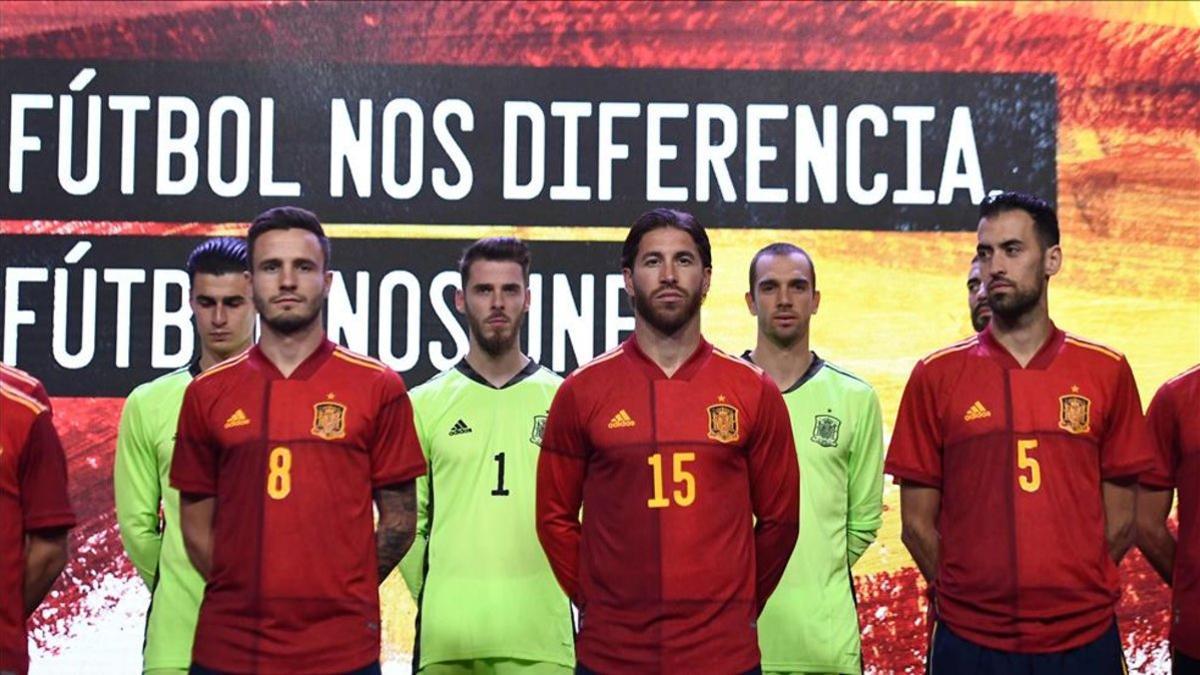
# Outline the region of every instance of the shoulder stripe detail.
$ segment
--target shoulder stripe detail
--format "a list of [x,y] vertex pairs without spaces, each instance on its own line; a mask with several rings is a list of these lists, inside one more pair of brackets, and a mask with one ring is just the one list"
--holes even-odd
[[339,347],[334,350],[333,355],[338,358],[350,363],[366,368],[381,372],[388,370],[387,366],[368,357],[361,357]]
[[1171,384],[1195,373],[1200,372],[1200,364],[1196,364],[1190,368],[1168,379],[1164,384]]
[[738,358],[725,353],[717,348],[713,348],[712,352],[713,354],[744,367],[748,368],[757,375],[761,376],[764,372],[761,368],[756,365],[741,358]]
[[829,368],[838,374],[857,381],[867,386],[871,386],[869,382],[858,376],[833,364],[828,361],[825,361],[825,367]]
[[921,362],[927,364],[943,356],[956,352],[971,348],[978,344],[978,337],[974,336],[947,347],[934,352],[926,356]]
[[210,376],[230,368],[239,364],[246,360],[250,354],[247,350],[240,355],[214,366],[198,375],[194,380],[198,382]]
[[40,383],[35,378],[21,370],[0,362],[0,371],[1,371],[16,379],[26,383],[32,386],[35,386]]
[[622,354],[623,352],[623,345],[618,345],[617,347],[595,358],[586,364],[577,367],[574,373],[578,373],[598,364],[612,359]]
[[0,389],[0,394],[16,403],[24,406],[29,409],[36,415],[41,414],[49,409],[36,400],[24,394],[19,391],[3,385]]
[[1070,334],[1065,337],[1065,341],[1073,345],[1098,352],[1106,355],[1115,360],[1119,361],[1124,358],[1121,354],[1103,345],[1084,340]]

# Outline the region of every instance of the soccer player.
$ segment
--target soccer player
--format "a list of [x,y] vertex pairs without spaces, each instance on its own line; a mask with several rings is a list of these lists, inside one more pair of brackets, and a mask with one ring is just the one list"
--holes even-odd
[[52,404],[42,383],[32,376],[19,369],[12,367],[0,362],[0,381],[14,389],[34,399],[52,411]]
[[976,332],[982,331],[991,319],[992,313],[987,301],[987,290],[980,272],[980,263],[977,255],[972,261],[967,281],[968,299],[968,304],[972,325]]
[[418,538],[400,567],[418,605],[418,635],[414,653],[414,669],[426,675],[484,673],[570,674],[574,665],[571,605],[558,585],[537,540],[534,517],[537,462],[546,416],[561,379],[520,352],[521,325],[529,308],[530,251],[521,240],[505,237],[479,240],[466,249],[458,263],[463,285],[454,298],[457,310],[466,316],[470,347],[464,360],[411,392],[418,434],[431,471],[418,481]]
[[[313,213],[294,207],[276,207],[257,216],[247,237],[253,299],[262,323],[259,345],[196,376],[184,394],[170,476],[172,486],[181,491],[181,527],[187,553],[206,584],[195,636],[191,673],[379,673],[380,633],[377,583],[386,577],[410,546],[415,525],[414,479],[425,472],[425,463],[413,428],[411,406],[401,378],[385,365],[337,346],[326,338],[320,315],[332,281],[329,241]],[[380,512],[377,531],[372,526],[372,494]]]
[[810,349],[810,323],[820,304],[813,261],[806,251],[790,243],[774,243],[760,250],[751,261],[746,302],[758,325],[756,348],[742,356],[765,370],[784,392],[800,467],[800,528],[798,541],[784,575],[759,619],[759,642],[764,672],[795,673],[858,673],[862,670],[859,626],[850,569],[874,540],[882,521],[883,452],[881,407],[874,389],[862,380],[823,359]]
[[25,674],[29,667],[25,622],[41,602],[68,561],[67,532],[76,523],[68,499],[66,462],[59,438],[53,426],[49,406],[28,392],[39,391],[44,399],[45,391],[40,382],[20,370],[5,366],[0,373],[0,598],[0,673]]
[[786,406],[774,382],[759,368],[715,349],[701,335],[699,310],[711,283],[711,249],[705,230],[689,213],[657,208],[638,217],[624,243],[621,264],[636,318],[633,337],[569,375],[552,403],[538,466],[537,520],[539,537],[559,582],[579,608],[581,624],[576,653],[578,673],[757,673],[760,661],[755,623],[792,554],[798,530],[799,496],[798,466]]
[[146,673],[186,672],[190,664],[194,632],[205,580],[196,572],[185,552],[179,521],[179,492],[169,485],[169,474],[179,413],[185,389],[196,375],[250,347],[255,319],[247,270],[246,244],[238,238],[218,238],[203,242],[190,255],[185,266],[191,282],[189,301],[200,342],[200,357],[187,366],[135,388],[126,400],[118,431],[114,478],[117,517],[125,550],[152,594],[147,620],[143,652],[143,668]]
[[901,482],[902,539],[935,592],[936,619],[929,658],[932,672],[1008,673],[1012,672],[1123,673],[1124,664],[1114,613],[1120,590],[1116,566],[1133,541],[1134,479],[1149,466],[1150,444],[1132,371],[1122,354],[1059,330],[1048,316],[1048,284],[1063,262],[1056,211],[1037,197],[1009,192],[987,197],[981,206],[976,247],[993,315],[989,326],[977,335],[929,355],[917,363],[904,391],[885,469]]
[[[1200,673],[1200,529],[1200,444],[1200,364],[1163,384],[1152,400],[1147,415],[1157,451],[1155,466],[1141,477],[1138,504],[1138,544],[1145,557],[1166,581],[1173,586],[1173,608],[1170,634],[1175,673]],[[1175,490],[1178,490],[1178,545],[1166,525]]]

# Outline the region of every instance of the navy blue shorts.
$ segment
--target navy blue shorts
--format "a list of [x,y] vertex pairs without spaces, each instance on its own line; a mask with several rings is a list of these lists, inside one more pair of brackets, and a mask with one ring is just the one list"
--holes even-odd
[[987,648],[970,642],[954,634],[944,623],[935,624],[927,667],[927,675],[1124,675],[1128,673],[1115,620],[1113,625],[1094,641],[1076,648],[1060,652],[1036,654],[1009,652]]
[[1200,675],[1200,660],[1192,658],[1183,654],[1179,650],[1174,650],[1172,658],[1173,662],[1173,675]]
[[[362,668],[351,671],[344,675],[381,675],[381,667],[379,662],[375,662]],[[227,675],[223,672],[207,668],[199,664],[193,663],[189,670],[189,675]]]

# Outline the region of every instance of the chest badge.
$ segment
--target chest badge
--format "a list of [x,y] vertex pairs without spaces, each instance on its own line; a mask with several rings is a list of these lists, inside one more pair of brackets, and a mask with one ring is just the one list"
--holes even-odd
[[830,414],[820,414],[815,416],[811,441],[821,446],[831,448],[837,446],[841,420]]
[[1060,414],[1059,427],[1073,434],[1083,434],[1090,432],[1090,399],[1077,393],[1079,389],[1077,386],[1072,386],[1072,394],[1060,396]]
[[548,415],[536,415],[533,420],[533,425],[531,431],[530,442],[540,447],[542,443],[547,419]]
[[719,403],[707,407],[708,419],[708,438],[724,443],[735,442],[739,440],[739,430],[738,409],[732,405],[725,403],[725,396],[721,394],[718,398]]
[[313,435],[326,440],[333,440],[345,438],[345,422],[346,406],[340,403],[329,401],[313,404],[314,414],[313,427],[310,431]]

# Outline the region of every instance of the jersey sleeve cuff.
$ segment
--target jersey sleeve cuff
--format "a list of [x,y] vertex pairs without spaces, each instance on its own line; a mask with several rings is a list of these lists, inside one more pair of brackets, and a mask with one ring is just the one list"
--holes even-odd
[[1146,472],[1154,469],[1154,462],[1151,460],[1144,460],[1135,463],[1113,466],[1115,467],[1102,467],[1101,476],[1102,480],[1108,481],[1125,478],[1140,478]]
[[1176,488],[1174,480],[1159,474],[1151,473],[1145,473],[1138,476],[1138,484],[1155,489],[1163,489],[1167,490]]
[[204,482],[171,479],[171,486],[182,493],[192,494],[207,497],[212,497],[216,495],[216,490],[214,485]]
[[404,471],[390,473],[379,476],[372,477],[372,487],[376,489],[407,482],[426,474],[426,467],[423,465],[412,467]]
[[942,482],[941,477],[925,472],[905,467],[893,466],[887,466],[884,472],[892,475],[896,483],[911,482],[920,484],[941,489]]

